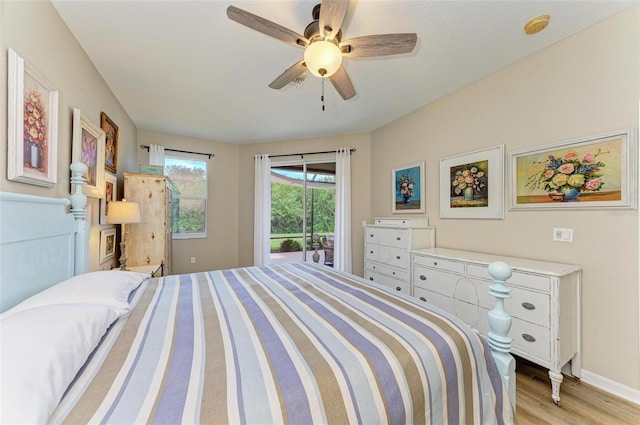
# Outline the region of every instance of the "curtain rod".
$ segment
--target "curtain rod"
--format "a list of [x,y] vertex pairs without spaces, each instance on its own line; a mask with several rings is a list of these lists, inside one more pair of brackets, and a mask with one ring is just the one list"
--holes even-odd
[[[289,156],[299,156],[303,159],[305,155],[312,155],[323,154],[334,153],[337,151],[333,150],[331,151],[321,151],[313,152],[301,153],[285,154],[273,155],[269,155],[270,158],[284,157]],[[350,152],[352,153],[356,151],[356,149],[354,148],[350,148]]]
[[[177,152],[190,154],[194,154],[199,155],[208,156],[209,160],[211,157],[215,157],[215,154],[211,153],[206,153],[190,151],[181,150],[168,148],[163,149],[167,151]],[[140,145],[140,148],[149,151],[150,147],[147,145]]]

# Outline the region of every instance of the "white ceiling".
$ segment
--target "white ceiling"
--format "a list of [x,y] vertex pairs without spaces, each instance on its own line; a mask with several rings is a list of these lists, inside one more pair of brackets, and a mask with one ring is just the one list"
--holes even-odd
[[[300,33],[312,19],[310,10],[321,0],[143,1],[85,1],[52,0],[55,7],[138,128],[232,143],[249,143],[325,136],[372,131],[427,104],[633,5],[639,1],[450,0],[446,1],[424,0],[352,0],[342,27],[344,39],[373,34],[415,31],[419,35],[416,49],[411,54],[365,59],[345,58],[344,63],[358,94],[348,101],[342,100],[329,82],[325,84],[326,111],[321,110],[321,79],[310,75],[300,86],[274,90],[267,85],[287,68],[301,58],[304,51],[227,19],[226,8],[231,4]],[[548,28],[537,35],[526,36],[522,28],[528,20],[540,14],[552,15]]]

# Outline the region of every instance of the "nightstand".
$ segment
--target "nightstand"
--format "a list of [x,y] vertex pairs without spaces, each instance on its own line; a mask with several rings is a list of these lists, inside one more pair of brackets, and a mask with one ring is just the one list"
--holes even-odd
[[131,271],[141,273],[148,273],[152,277],[159,277],[163,275],[163,263],[159,264],[153,264],[138,266],[128,266],[126,271]]

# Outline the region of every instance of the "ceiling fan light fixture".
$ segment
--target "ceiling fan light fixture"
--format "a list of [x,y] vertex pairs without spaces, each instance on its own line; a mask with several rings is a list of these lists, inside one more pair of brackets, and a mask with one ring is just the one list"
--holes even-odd
[[342,53],[339,47],[334,42],[322,40],[318,40],[311,43],[305,50],[304,57],[307,68],[311,73],[319,77],[324,78],[330,77],[332,75],[340,68],[342,61]]

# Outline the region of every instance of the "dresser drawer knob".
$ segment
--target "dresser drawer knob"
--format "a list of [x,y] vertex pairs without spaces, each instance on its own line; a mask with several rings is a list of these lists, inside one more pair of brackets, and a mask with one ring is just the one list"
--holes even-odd
[[374,278],[372,277],[369,278],[370,281],[374,281]]
[[402,288],[398,286],[397,288],[396,286],[396,290],[398,291],[401,291],[402,289]]
[[425,297],[420,297],[419,299],[424,302],[426,302],[427,301]]
[[399,260],[402,258],[399,256],[395,257]]
[[374,235],[372,234],[370,234],[370,237],[374,237]]
[[536,341],[535,337],[532,336],[528,334],[522,334],[522,338],[526,341],[530,343],[532,343]]
[[392,272],[393,275],[397,275],[396,274],[395,270],[394,272]]
[[424,275],[420,275],[420,276],[419,278],[424,281],[428,280],[426,279],[428,278]]
[[401,237],[399,237],[395,238],[399,241],[401,240]]
[[433,264],[435,266],[439,265],[438,264],[437,261],[434,261]]
[[376,266],[372,266],[373,269],[376,269]]
[[535,310],[536,306],[533,304],[528,302],[524,302],[520,305],[527,310]]
[[375,253],[373,252],[375,251],[370,251],[371,254]]

